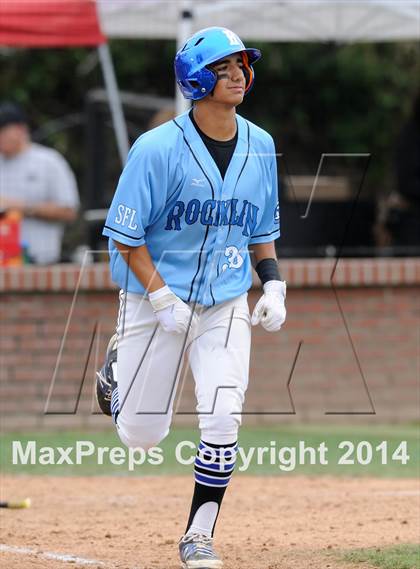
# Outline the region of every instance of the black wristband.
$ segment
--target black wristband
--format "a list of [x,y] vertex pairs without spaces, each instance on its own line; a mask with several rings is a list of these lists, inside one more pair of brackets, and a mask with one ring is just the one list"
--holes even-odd
[[281,279],[279,271],[278,266],[277,260],[271,258],[267,258],[262,260],[257,264],[255,269],[260,279],[262,284],[272,280],[276,280],[280,281]]

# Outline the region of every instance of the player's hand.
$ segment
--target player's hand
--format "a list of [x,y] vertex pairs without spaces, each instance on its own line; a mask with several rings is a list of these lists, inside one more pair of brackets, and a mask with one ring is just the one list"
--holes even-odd
[[270,332],[279,331],[286,318],[286,309],[285,305],[286,293],[286,282],[273,280],[265,283],[263,287],[265,292],[256,305],[252,315],[251,322],[254,326],[260,323],[266,331]]
[[184,333],[195,324],[197,316],[192,314],[191,308],[172,292],[167,285],[156,291],[149,294],[149,299],[151,303],[157,319],[160,325],[165,332]]

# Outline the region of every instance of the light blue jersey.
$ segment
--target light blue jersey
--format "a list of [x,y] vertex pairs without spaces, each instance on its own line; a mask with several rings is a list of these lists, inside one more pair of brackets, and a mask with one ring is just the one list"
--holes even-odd
[[189,117],[186,113],[142,135],[133,146],[122,174],[108,214],[103,234],[109,237],[110,264],[113,279],[121,289],[144,294],[145,289],[127,265],[117,249],[113,240],[134,247],[146,244],[156,268],[170,289],[183,300],[211,306],[241,295],[251,287],[252,279],[248,245],[273,241],[280,236],[277,172],[275,150],[272,137],[262,129],[237,115],[238,142],[224,179]]

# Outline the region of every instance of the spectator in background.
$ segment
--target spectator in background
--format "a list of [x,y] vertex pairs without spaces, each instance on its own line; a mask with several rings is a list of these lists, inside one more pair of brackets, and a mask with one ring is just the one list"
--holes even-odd
[[395,164],[397,187],[397,191],[392,192],[380,208],[377,228],[377,241],[379,246],[390,246],[395,247],[394,254],[403,255],[411,255],[413,246],[416,252],[420,251],[420,89],[415,98],[412,113],[400,132],[396,145],[396,153]]
[[396,165],[397,185],[400,202],[397,215],[396,223],[392,226],[392,216],[389,221],[394,245],[399,246],[420,246],[420,89],[415,97],[412,114],[402,129],[397,142],[396,157]]
[[0,103],[0,210],[18,210],[22,216],[21,240],[27,244],[29,256],[33,262],[40,264],[48,264],[60,262],[61,246],[64,229],[64,224],[76,220],[79,198],[75,177],[67,162],[57,151],[32,142],[28,125],[24,112],[18,105],[8,102]]

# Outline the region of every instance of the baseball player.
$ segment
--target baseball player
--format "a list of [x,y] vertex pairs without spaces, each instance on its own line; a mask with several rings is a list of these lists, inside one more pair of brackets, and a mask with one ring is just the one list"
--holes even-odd
[[[186,355],[194,376],[201,438],[194,466],[195,482],[191,508],[185,533],[178,544],[182,567],[200,569],[220,568],[223,564],[213,549],[213,534],[222,500],[234,469],[241,412],[248,381],[251,325],[261,324],[268,332],[278,331],[285,320],[286,283],[280,279],[273,241],[280,236],[276,158],[273,138],[263,130],[236,114],[236,108],[250,90],[254,81],[253,65],[261,56],[260,50],[247,48],[235,33],[225,28],[213,27],[195,33],[175,56],[176,80],[184,96],[194,102],[191,110],[142,135],[132,147],[109,211],[103,233],[109,237],[110,265],[113,279],[120,287],[120,307],[116,336],[110,340],[105,364],[97,376],[97,396],[102,410],[114,418],[120,439],[128,446],[148,448],[156,445],[168,434],[172,416],[172,408],[183,359]],[[249,248],[254,252],[257,272],[263,285],[264,293],[250,318],[246,294],[252,283]]]

